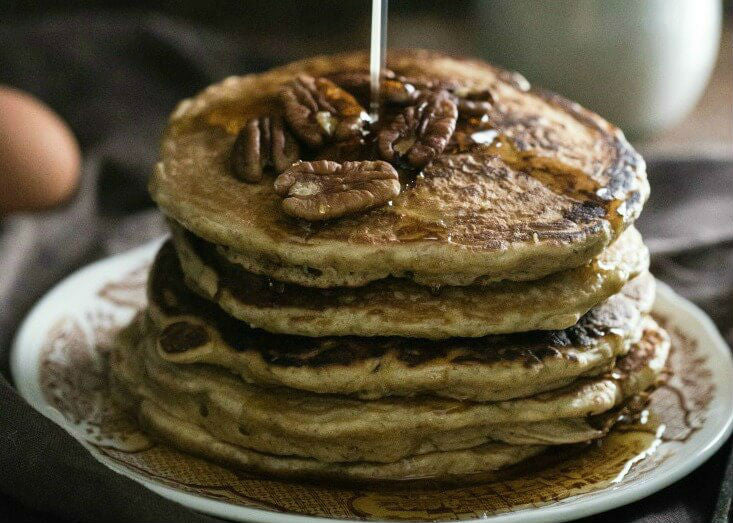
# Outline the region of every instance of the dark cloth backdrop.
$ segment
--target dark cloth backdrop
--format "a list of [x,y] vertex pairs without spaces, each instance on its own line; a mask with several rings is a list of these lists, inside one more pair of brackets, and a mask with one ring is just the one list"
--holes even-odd
[[[250,54],[245,35],[215,31],[159,15],[130,14],[116,15],[100,13],[73,15],[56,15],[0,25],[0,82],[31,92],[54,108],[71,124],[83,147],[83,181],[74,199],[59,210],[10,217],[0,221],[0,514],[12,520],[33,521],[205,522],[214,520],[163,499],[97,463],[85,450],[57,426],[31,409],[14,391],[8,373],[8,349],[18,322],[34,301],[63,276],[91,260],[126,249],[163,233],[162,223],[144,188],[157,152],[157,141],[168,113],[180,99],[229,74],[257,71],[275,64],[272,56]],[[649,167],[654,192],[640,224],[654,252],[655,274],[707,309],[725,333],[732,327],[733,294],[733,166],[727,162],[702,160],[689,162],[652,162]],[[645,500],[598,517],[593,521],[676,522],[701,522],[709,519],[722,475],[727,446],[703,467],[669,488]]]

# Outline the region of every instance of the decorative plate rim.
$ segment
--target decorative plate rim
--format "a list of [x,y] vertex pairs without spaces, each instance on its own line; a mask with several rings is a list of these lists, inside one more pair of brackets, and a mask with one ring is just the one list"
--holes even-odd
[[[552,505],[518,510],[465,521],[472,522],[513,523],[519,522],[536,523],[562,522],[604,512],[639,500],[666,487],[690,473],[710,458],[730,436],[733,431],[733,354],[710,318],[697,306],[678,295],[663,282],[658,282],[654,311],[673,315],[676,322],[683,326],[686,332],[699,341],[705,352],[714,358],[711,380],[717,388],[713,402],[728,405],[727,416],[709,416],[696,440],[705,437],[690,454],[686,454],[670,461],[673,465],[664,464],[648,476],[617,487],[610,487],[594,492],[568,498]],[[31,406],[63,428],[79,441],[97,459],[112,470],[138,482],[159,495],[198,511],[233,520],[267,523],[314,523],[318,522],[351,523],[355,520],[277,512],[210,499],[154,482],[100,456],[97,450],[73,430],[72,424],[44,399],[39,383],[38,338],[43,334],[36,324],[43,321],[55,301],[76,286],[84,287],[85,280],[94,281],[93,274],[134,267],[136,262],[151,258],[164,239],[157,239],[127,252],[103,259],[81,268],[53,287],[27,314],[16,334],[10,353],[10,370],[18,392]],[[32,349],[32,357],[25,357],[28,347]]]

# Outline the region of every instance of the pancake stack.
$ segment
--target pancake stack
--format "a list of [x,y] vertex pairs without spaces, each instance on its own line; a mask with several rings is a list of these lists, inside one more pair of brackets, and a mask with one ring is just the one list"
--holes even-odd
[[649,193],[644,163],[618,130],[600,117],[556,95],[530,88],[522,77],[478,61],[453,58],[425,51],[391,53],[382,83],[379,119],[368,116],[368,57],[361,53],[313,58],[256,75],[229,78],[182,102],[171,116],[150,192],[170,223],[171,237],[158,252],[150,273],[147,310],[121,334],[111,362],[114,396],[135,414],[149,435],[185,451],[250,471],[280,476],[382,480],[437,478],[486,473],[526,460],[557,446],[580,445],[603,438],[618,420],[635,415],[661,377],[669,348],[668,336],[649,315],[654,296],[654,280],[648,273],[648,252],[633,225]]

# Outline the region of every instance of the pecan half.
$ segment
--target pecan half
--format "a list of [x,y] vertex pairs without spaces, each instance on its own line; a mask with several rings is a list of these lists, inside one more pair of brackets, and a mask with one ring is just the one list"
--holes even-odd
[[411,83],[419,92],[433,91],[434,92],[447,91],[454,96],[460,114],[467,116],[482,116],[489,112],[494,101],[492,93],[486,88],[478,88],[466,85],[456,81],[442,79],[416,78],[398,77],[394,80]]
[[457,88],[454,92],[457,98],[457,103],[459,114],[469,116],[482,116],[489,113],[494,102],[493,95],[488,89],[476,90],[472,90],[465,88]]
[[455,130],[458,113],[456,104],[452,96],[446,90],[435,93],[429,92],[421,94],[416,104],[408,107],[399,114],[384,128],[380,130],[377,140],[380,155],[386,160],[393,162],[403,158],[412,166],[416,168],[423,167],[443,151]]
[[[407,79],[397,78],[394,72],[386,70],[382,76],[380,83],[380,100],[385,103],[396,105],[405,105],[414,103],[419,95],[419,91]],[[370,100],[370,92],[371,84],[369,72],[356,70],[357,71],[346,71],[333,74],[329,76],[334,82],[354,95],[362,104],[368,104]]]
[[383,205],[400,193],[400,185],[397,172],[389,163],[381,161],[349,161],[342,163],[326,160],[309,162],[297,162],[276,178],[274,185],[275,192],[284,198],[282,202],[283,210],[289,215],[312,221],[324,220],[360,212]]
[[272,166],[276,172],[280,173],[286,169],[294,162],[299,159],[300,151],[299,145],[289,131],[285,128],[283,118],[277,115],[249,119],[240,131],[233,145],[230,158],[231,168],[236,177],[244,181],[255,183],[262,179],[263,169],[268,166]]
[[337,141],[359,136],[368,117],[363,108],[353,96],[326,78],[315,78],[302,74],[293,82],[281,90],[280,97],[288,124],[296,135],[310,147],[317,148],[330,141]]

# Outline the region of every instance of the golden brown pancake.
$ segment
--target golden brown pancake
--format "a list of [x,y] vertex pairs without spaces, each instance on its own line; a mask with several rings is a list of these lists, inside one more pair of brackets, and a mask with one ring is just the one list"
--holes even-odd
[[314,392],[354,395],[367,400],[389,395],[410,396],[422,393],[479,401],[495,401],[525,396],[564,386],[581,376],[600,374],[609,369],[617,356],[625,354],[631,342],[638,340],[641,328],[641,313],[649,311],[654,293],[654,279],[647,273],[627,284],[621,292],[585,314],[577,324],[563,331],[542,331],[475,338],[455,338],[442,341],[393,337],[334,337],[318,338],[272,334],[249,326],[225,313],[214,304],[190,291],[185,285],[178,260],[171,245],[167,243],[161,250],[152,268],[148,286],[148,313],[153,323],[159,356],[168,362],[182,364],[204,363],[231,370],[250,383],[273,386],[281,385]]
[[190,421],[172,416],[153,402],[143,401],[140,406],[139,419],[147,433],[184,451],[231,467],[264,474],[268,476],[339,480],[374,481],[397,481],[435,478],[444,479],[448,476],[465,476],[498,470],[523,461],[541,453],[547,447],[540,445],[512,445],[493,443],[467,449],[416,455],[391,463],[360,462],[334,463],[305,458],[267,454],[222,441]]
[[397,336],[442,339],[459,336],[468,337],[535,330],[565,329],[575,324],[582,315],[620,290],[628,281],[648,269],[648,253],[637,231],[632,227],[589,264],[544,277],[540,280],[520,282],[505,281],[487,285],[427,287],[407,279],[391,278],[375,281],[361,287],[318,289],[279,282],[248,272],[220,255],[215,246],[173,225],[173,239],[187,283],[197,292],[219,304],[229,314],[255,327],[278,333],[311,336]]
[[[402,172],[403,191],[388,205],[360,214],[313,224],[283,214],[271,173],[257,183],[243,183],[230,174],[228,159],[236,134],[248,118],[269,113],[282,86],[302,72],[318,76],[367,67],[367,56],[362,53],[311,58],[260,74],[227,79],[180,103],[171,118],[162,143],[161,157],[149,185],[153,197],[163,211],[198,236],[225,248],[230,259],[248,270],[309,287],[358,286],[391,276],[409,278],[424,284],[468,285],[477,281],[530,280],[585,264],[610,244],[637,218],[648,193],[644,162],[616,128],[598,116],[558,96],[530,88],[522,78],[480,61],[453,58],[425,51],[391,52],[387,66],[398,75],[456,83],[465,91],[489,91],[493,100],[485,120],[459,122],[453,144],[421,172]],[[490,132],[495,139],[479,140],[476,133]]]

